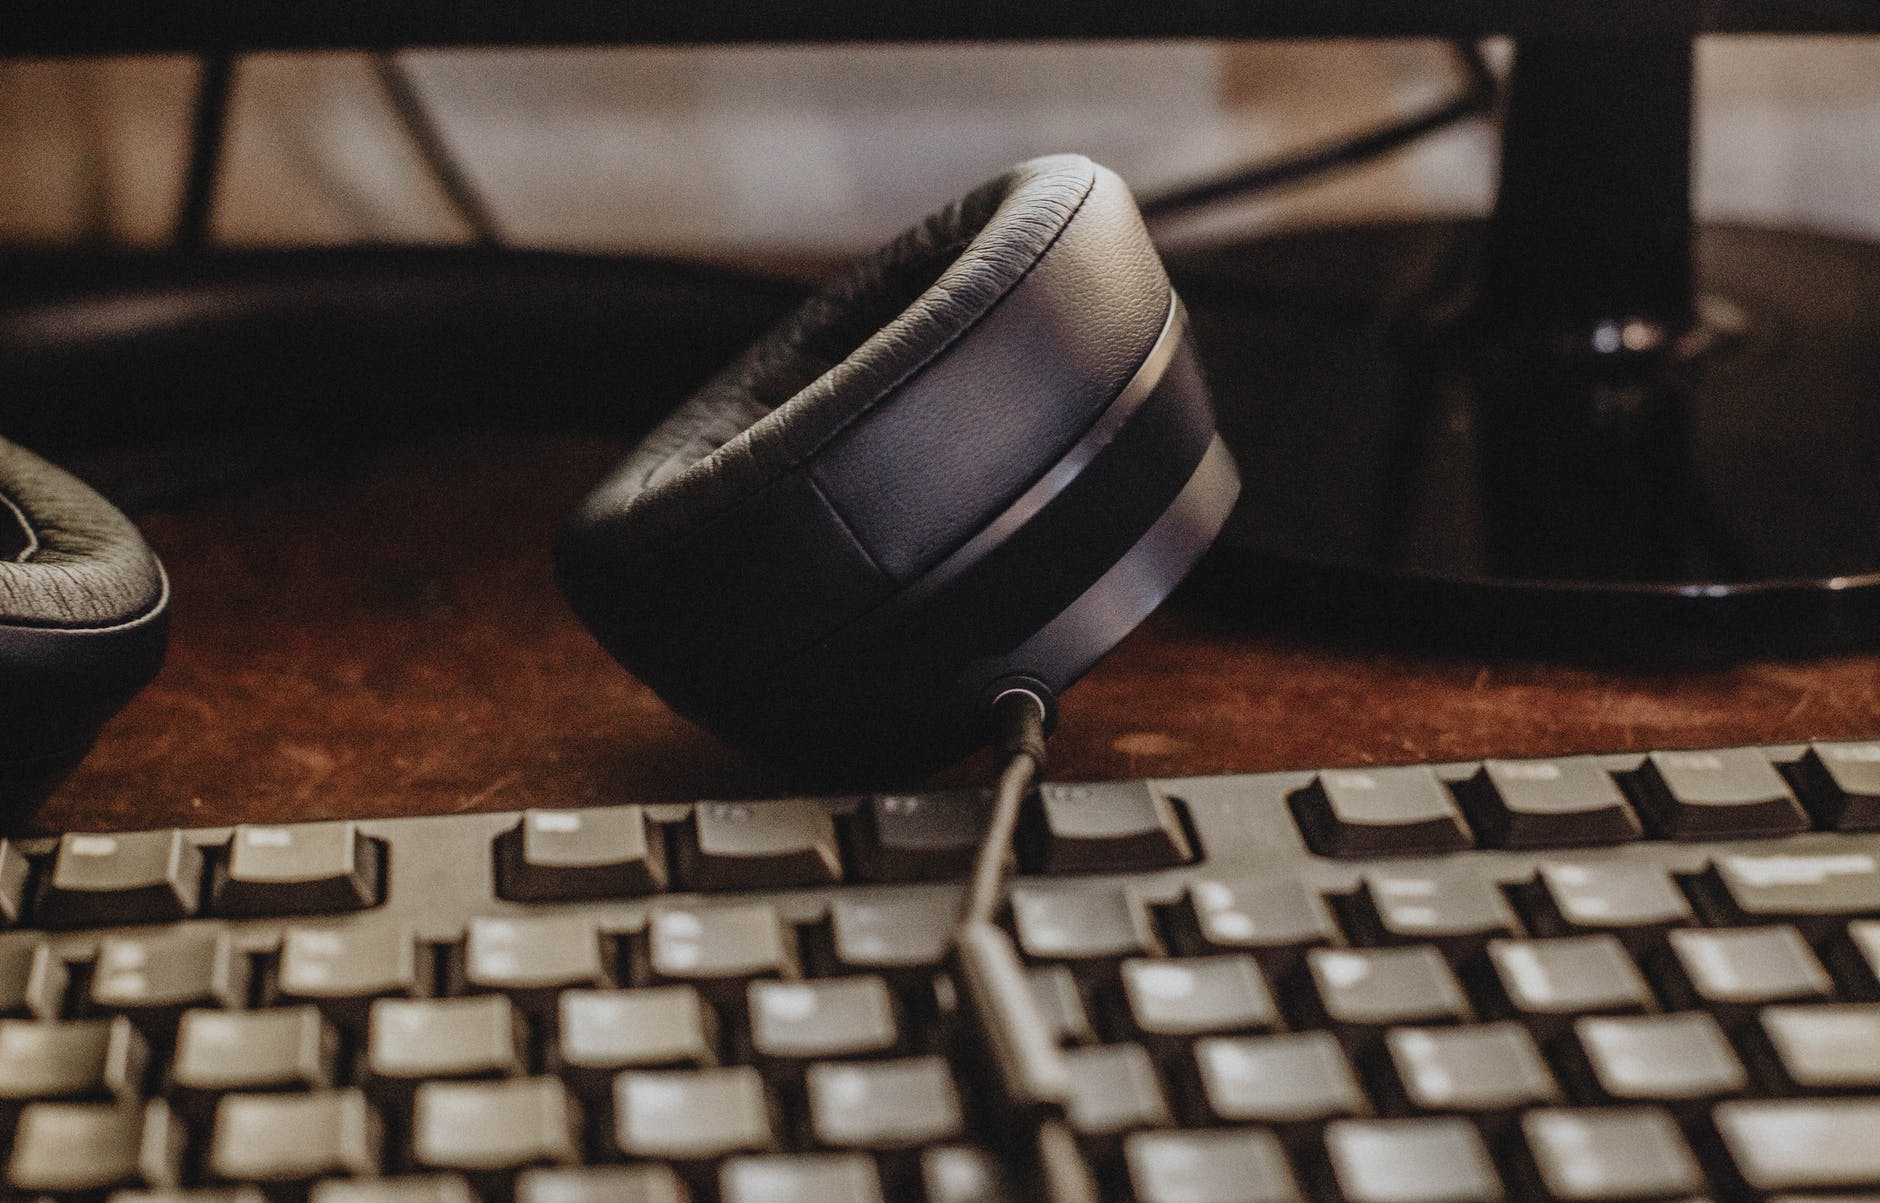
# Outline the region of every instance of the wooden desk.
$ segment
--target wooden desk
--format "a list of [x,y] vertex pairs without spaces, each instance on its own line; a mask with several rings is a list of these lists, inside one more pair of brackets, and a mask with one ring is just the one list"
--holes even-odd
[[[561,515],[620,451],[611,443],[560,436],[466,435],[448,443],[403,449],[201,504],[139,516],[175,582],[171,659],[157,682],[107,728],[91,757],[38,812],[37,828],[81,829],[505,809],[538,804],[764,795],[790,786],[677,718],[596,648],[560,601],[550,575],[548,540]],[[1209,612],[1204,599],[1179,596],[1068,697],[1052,771],[1063,778],[1194,773],[1873,735],[1880,731],[1880,656],[1759,664],[1704,671],[1618,674],[1534,663],[1477,661],[1329,646]],[[950,775],[968,779],[985,766],[964,765]]]

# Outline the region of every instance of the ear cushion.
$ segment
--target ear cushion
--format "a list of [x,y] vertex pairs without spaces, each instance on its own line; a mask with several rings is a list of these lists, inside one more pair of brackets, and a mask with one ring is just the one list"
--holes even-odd
[[0,763],[68,754],[87,747],[98,726],[153,675],[161,660],[169,589],[161,566],[131,522],[83,482],[15,444],[0,439],[0,635]]

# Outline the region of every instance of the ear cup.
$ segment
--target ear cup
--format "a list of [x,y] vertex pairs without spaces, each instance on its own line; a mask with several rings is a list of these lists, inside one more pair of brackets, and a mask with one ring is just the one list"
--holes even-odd
[[[568,601],[606,648],[677,708],[733,742],[780,760],[929,764],[970,748],[979,690],[1002,676],[1032,674],[1053,690],[1067,686],[1171,589],[1216,531],[1238,482],[1223,450],[1214,449],[1204,519],[1182,510],[1179,554],[1159,545],[1135,560],[1138,578],[1064,617],[1167,516],[1217,443],[1205,388],[1168,281],[1122,180],[1078,155],[1026,162],[915,227],[832,282],[654,430],[572,515],[557,544],[557,570]],[[1058,622],[1041,661],[1011,660]]]
[[161,566],[131,522],[83,482],[15,444],[0,439],[0,767],[71,757],[87,748],[100,726],[155,674],[163,659],[169,587]]

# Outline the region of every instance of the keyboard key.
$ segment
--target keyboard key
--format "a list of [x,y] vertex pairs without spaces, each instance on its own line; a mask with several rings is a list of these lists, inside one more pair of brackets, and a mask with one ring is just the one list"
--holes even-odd
[[817,1144],[830,1148],[892,1151],[912,1149],[960,1137],[965,1129],[961,1105],[950,1068],[944,1059],[930,1056],[868,1063],[815,1065],[809,1069],[806,1079],[812,1131]]
[[26,904],[26,890],[31,870],[27,857],[14,842],[0,838],[0,928],[20,922],[24,913]]
[[599,808],[525,811],[518,826],[498,838],[496,849],[498,896],[517,901],[549,901],[612,898],[657,892],[668,885],[662,827],[648,822],[640,806],[625,805]]
[[679,1179],[667,1167],[650,1165],[594,1166],[578,1168],[538,1168],[525,1171],[517,1178],[514,1203],[686,1203],[687,1195]]
[[652,916],[649,927],[649,963],[654,976],[662,981],[695,984],[715,1001],[725,1005],[741,1004],[746,980],[761,977],[796,977],[795,941],[787,935],[780,916],[769,906],[749,905],[661,911]]
[[842,870],[834,821],[826,806],[802,799],[758,802],[702,802],[696,806],[681,857],[683,879],[693,889],[751,889],[832,884],[841,880]]
[[1471,848],[1475,841],[1450,791],[1427,766],[1320,772],[1311,784],[1290,796],[1293,810],[1310,847],[1322,855],[1345,857],[1439,853]]
[[1666,930],[1696,921],[1688,899],[1663,869],[1650,863],[1606,862],[1553,864],[1541,866],[1532,893],[1536,905],[1534,919],[1538,929],[1549,935],[1573,935],[1611,932],[1636,950],[1647,945]]
[[1125,1163],[1135,1203],[1289,1203],[1302,1198],[1281,1145],[1271,1133],[1257,1130],[1139,1132],[1127,1137],[1124,1148]]
[[1436,874],[1367,873],[1359,894],[1359,924],[1374,943],[1432,943],[1455,960],[1467,960],[1478,954],[1489,939],[1515,934],[1518,925],[1497,884],[1481,875],[1459,872]]
[[1317,1010],[1327,1024],[1340,1030],[1348,1039],[1361,1044],[1386,1026],[1467,1021],[1471,1017],[1467,1000],[1453,972],[1435,948],[1421,945],[1386,949],[1315,949],[1307,954],[1307,965]]
[[254,1186],[219,1188],[168,1188],[144,1190],[119,1190],[110,1195],[106,1203],[265,1203],[265,1196]]
[[1547,1107],[1524,1114],[1520,1126],[1547,1197],[1560,1203],[1607,1203],[1612,1200],[1681,1198],[1703,1193],[1704,1177],[1680,1129],[1669,1114],[1657,1108],[1570,1109]]
[[1097,1035],[1084,1003],[1080,988],[1068,969],[1061,965],[1034,967],[1028,971],[1028,979],[1039,1018],[1060,1044],[1095,1044]]
[[1196,1055],[1203,1095],[1210,1113],[1220,1122],[1288,1126],[1311,1124],[1331,1118],[1369,1113],[1369,1104],[1340,1045],[1327,1032],[1302,1032],[1272,1036],[1204,1039],[1197,1044]]
[[749,1066],[688,1071],[629,1071],[617,1077],[614,1096],[615,1140],[621,1152],[632,1158],[686,1162],[709,1161],[740,1152],[769,1152],[776,1147],[769,1102],[760,1076]]
[[568,1165],[580,1161],[579,1118],[561,1083],[553,1078],[530,1078],[498,1082],[428,1082],[416,1089],[411,1136],[413,1164],[420,1169],[459,1171],[491,1193],[501,1192],[507,1173],[534,1165]]
[[1880,1003],[1766,1007],[1760,1014],[1760,1028],[1788,1084],[1802,1091],[1880,1090]]
[[398,924],[364,924],[340,928],[289,928],[284,935],[277,979],[278,994],[284,1001],[313,1003],[336,1023],[355,1028],[363,1025],[372,1002],[377,998],[410,996],[418,991],[415,945],[411,932]]
[[1495,983],[1509,1013],[1527,1023],[1543,1040],[1559,1033],[1567,1019],[1580,1015],[1637,1013],[1653,1007],[1654,995],[1629,954],[1614,936],[1602,935],[1529,940],[1494,941],[1488,946],[1487,957]]
[[110,1189],[166,1187],[178,1184],[184,1133],[161,1101],[140,1107],[115,1104],[37,1103],[26,1108],[20,1119],[6,1173],[7,1188],[20,1196],[49,1195],[61,1198],[93,1198]]
[[68,834],[60,838],[52,869],[40,891],[35,910],[35,921],[49,927],[75,927],[149,923],[188,918],[198,910],[203,861],[201,851],[179,830],[113,834]]
[[183,1010],[196,1007],[223,1008],[240,1005],[246,992],[246,960],[234,954],[227,931],[199,926],[135,936],[108,937],[100,942],[90,993],[91,1007],[125,1014],[148,1032],[167,1036]]
[[1641,824],[1611,776],[1592,757],[1578,756],[1547,760],[1489,760],[1460,792],[1469,803],[1469,818],[1486,845],[1509,848],[1539,848],[1625,842],[1642,838]]
[[760,981],[751,983],[748,995],[753,1049],[759,1059],[774,1062],[800,1062],[805,1060],[863,1057],[891,1053],[900,1041],[893,1000],[885,982],[879,977],[859,976],[803,982]]
[[454,1175],[409,1175],[379,1180],[357,1180],[335,1179],[315,1183],[309,1197],[309,1203],[478,1203],[464,1179]]
[[600,1101],[610,1096],[614,1074],[628,1068],[700,1067],[716,1064],[716,1020],[694,989],[682,985],[625,990],[573,990],[560,995],[557,1058],[560,1070],[584,1096]]
[[1403,1101],[1414,1110],[1435,1112],[1504,1113],[1520,1108],[1560,1100],[1560,1090],[1531,1035],[1517,1023],[1496,1023],[1445,1028],[1396,1028],[1387,1033],[1385,1045]]
[[811,1154],[736,1158],[726,1163],[721,1172],[720,1198],[725,1203],[882,1203],[883,1197],[879,1176],[872,1160],[864,1156],[836,1154]]
[[594,921],[577,915],[519,919],[477,919],[471,923],[466,938],[465,979],[471,989],[504,993],[526,1011],[544,1015],[553,1012],[560,990],[604,984],[605,977],[600,938]]
[[1706,1013],[1687,1012],[1653,1016],[1586,1018],[1575,1023],[1575,1031],[1595,1086],[1611,1102],[1675,1102],[1714,1098],[1742,1092],[1748,1085],[1748,1076],[1716,1020]]
[[1328,1126],[1325,1141],[1335,1184],[1344,1203],[1490,1203],[1503,1197],[1503,1188],[1476,1127],[1458,1118],[1387,1120],[1337,1120]]
[[1257,964],[1246,955],[1221,955],[1173,960],[1133,959],[1122,964],[1122,981],[1131,1024],[1137,1033],[1152,1040],[1183,1040],[1201,1035],[1264,1031],[1280,1026],[1281,1016]]
[[878,881],[912,881],[956,879],[967,875],[977,850],[992,801],[991,790],[961,790],[933,793],[876,795],[863,804],[857,815],[860,855],[865,876]]
[[1338,943],[1338,927],[1323,896],[1290,877],[1279,876],[1256,882],[1199,881],[1192,885],[1185,899],[1185,915],[1198,948],[1250,952],[1274,979],[1284,977],[1297,963],[1305,948]]
[[218,915],[243,916],[355,911],[378,905],[381,893],[381,844],[365,836],[352,821],[242,826],[234,830],[227,858],[216,866],[210,904]]
[[1792,923],[1816,939],[1835,933],[1841,920],[1866,915],[1880,915],[1880,866],[1871,854],[1844,853],[1736,855],[1717,858],[1705,878],[1705,898],[1716,922],[1732,924]]
[[69,981],[69,973],[64,962],[42,938],[26,933],[0,934],[0,1018],[55,1018],[59,1013]]
[[1154,954],[1160,951],[1160,944],[1150,927],[1146,909],[1133,893],[1123,888],[1095,888],[1078,890],[1013,890],[1012,919],[1018,947],[1029,960],[1067,962],[1079,971],[1106,977],[1123,958]]
[[168,1083],[178,1106],[197,1119],[208,1117],[223,1093],[321,1089],[333,1085],[337,1043],[335,1035],[316,1008],[305,1006],[243,1012],[189,1011],[181,1019]]
[[921,1181],[926,1203],[1020,1203],[1020,1195],[1011,1187],[1002,1164],[988,1152],[979,1147],[932,1147],[921,1155]]
[[1651,753],[1637,771],[1627,776],[1635,802],[1657,831],[1672,838],[1703,839],[1790,834],[1809,829],[1808,818],[1785,781],[1763,753],[1753,748]]
[[0,1117],[12,1117],[21,1105],[36,1100],[135,1102],[140,1096],[148,1058],[147,1043],[127,1019],[121,1018],[41,1022],[0,1019]]
[[948,955],[961,902],[959,891],[951,889],[896,890],[867,900],[839,898],[831,905],[829,928],[831,950],[836,966],[846,971],[879,972],[906,985],[926,978]]
[[1850,831],[1880,830],[1880,742],[1812,743],[1793,769],[1805,803],[1822,827]]
[[205,1168],[211,1178],[228,1182],[256,1182],[274,1196],[297,1196],[306,1185],[320,1178],[373,1176],[379,1171],[381,1134],[377,1118],[359,1091],[348,1089],[296,1094],[229,1095],[217,1107]]
[[1134,1129],[1172,1126],[1173,1118],[1153,1064],[1145,1049],[1136,1045],[1109,1045],[1068,1050],[1065,1054],[1071,1089],[1066,1113],[1072,1128],[1085,1140],[1103,1142]]
[[1772,926],[1740,929],[1682,930],[1669,932],[1668,940],[1682,986],[1693,1007],[1707,1009],[1729,1020],[1746,1019],[1748,1009],[1768,1003],[1824,999],[1833,995],[1833,982],[1810,946],[1793,926]]
[[1030,860],[1046,873],[1111,873],[1162,868],[1189,863],[1196,854],[1173,803],[1161,790],[1145,780],[1095,783],[1041,783],[1034,823],[1026,832]]
[[1880,1100],[1747,1101],[1726,1103],[1715,1108],[1714,1123],[1738,1174],[1751,1190],[1762,1192],[1880,1187]]
[[403,1099],[423,1079],[519,1076],[524,1070],[525,1052],[518,1015],[503,996],[479,996],[462,998],[418,1000],[383,999],[372,1005],[363,1071],[368,1084],[389,1099]]

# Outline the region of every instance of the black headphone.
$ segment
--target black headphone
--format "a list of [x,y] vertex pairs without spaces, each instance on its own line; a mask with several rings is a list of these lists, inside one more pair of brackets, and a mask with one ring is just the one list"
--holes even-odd
[[[729,742],[781,763],[906,771],[939,765],[983,743],[985,711],[996,696],[1017,687],[1051,703],[1171,592],[1218,533],[1238,492],[1238,472],[1220,439],[1184,315],[1122,180],[1080,156],[1053,156],[1021,164],[922,223],[833,281],[657,426],[571,516],[556,545],[557,578],[575,611],[610,653],[677,709]],[[83,753],[105,720],[153,676],[161,660],[168,592],[163,571],[130,522],[87,486],[25,450],[0,441],[0,776],[17,778]]]

